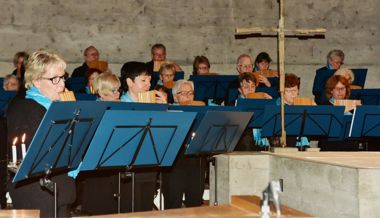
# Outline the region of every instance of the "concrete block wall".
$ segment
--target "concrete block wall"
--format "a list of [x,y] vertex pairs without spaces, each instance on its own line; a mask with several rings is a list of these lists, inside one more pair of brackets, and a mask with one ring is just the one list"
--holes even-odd
[[[248,53],[255,57],[260,51],[267,51],[272,57],[274,61],[272,68],[277,68],[277,43],[275,38],[258,38],[236,39],[234,33],[236,27],[269,26],[276,26],[278,18],[278,5],[276,0],[200,0],[184,1],[162,0],[84,0],[80,1],[72,0],[61,1],[55,0],[32,0],[28,1],[12,0],[0,0],[1,5],[0,10],[0,75],[5,75],[13,69],[12,58],[17,51],[24,50],[31,52],[41,48],[59,51],[68,63],[68,73],[82,62],[82,50],[89,45],[95,45],[101,51],[101,59],[109,61],[112,72],[118,73],[122,64],[130,60],[148,61],[150,57],[150,46],[159,41],[167,46],[168,59],[176,61],[190,74],[193,58],[197,55],[206,55],[211,61],[212,71],[228,74],[235,72],[236,58],[243,53]],[[363,67],[370,68],[366,87],[376,87],[380,79],[378,72],[380,68],[378,60],[380,52],[380,16],[378,12],[380,8],[379,0],[366,0],[359,3],[355,0],[332,0],[328,1],[298,0],[286,0],[285,4],[286,20],[285,24],[287,28],[312,28],[323,27],[328,29],[325,39],[300,40],[292,38],[286,40],[286,71],[295,73],[302,77],[302,91],[305,96],[311,95],[311,88],[315,70],[326,63],[325,57],[328,51],[335,48],[343,49],[346,54],[345,64],[350,67]]]

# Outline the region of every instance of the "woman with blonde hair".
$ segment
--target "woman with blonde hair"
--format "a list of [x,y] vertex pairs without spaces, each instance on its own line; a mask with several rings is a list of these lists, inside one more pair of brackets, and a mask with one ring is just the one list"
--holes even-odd
[[[25,79],[25,85],[27,89],[25,99],[16,98],[10,103],[7,113],[8,141],[9,142],[22,133],[26,134],[25,144],[29,145],[46,112],[54,101],[59,101],[59,94],[65,90],[65,73],[66,63],[60,56],[52,52],[42,50],[33,53],[30,58],[26,66]],[[50,193],[42,188],[38,179],[34,178],[30,179],[13,184],[9,180],[9,192],[12,199],[13,209],[39,209],[41,217],[54,217],[54,196]],[[51,180],[56,183],[59,191],[58,199],[58,217],[70,217],[70,205],[74,202],[76,193],[75,181],[66,174],[62,174],[52,175]],[[9,175],[11,179],[15,175]]]
[[115,75],[111,73],[102,73],[102,74],[98,76],[95,80],[93,85],[95,93],[100,101],[119,101],[120,95],[120,88],[121,84],[119,78]]

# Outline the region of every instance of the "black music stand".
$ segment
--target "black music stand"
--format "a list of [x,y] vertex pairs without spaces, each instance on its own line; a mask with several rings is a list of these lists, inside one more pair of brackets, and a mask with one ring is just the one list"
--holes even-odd
[[84,102],[54,102],[46,113],[30,144],[25,158],[22,162],[13,180],[14,183],[34,177],[41,177],[40,182],[43,187],[54,194],[55,202],[55,216],[57,216],[57,188],[55,183],[49,179],[52,174],[68,172],[68,170],[77,168],[88,145],[100,121],[107,106],[107,104],[100,102],[94,102],[86,101]]
[[[290,136],[298,136],[300,138],[304,136],[322,136],[332,138],[338,138],[342,136],[342,130],[344,127],[344,106],[339,106],[285,106],[285,124],[286,134]],[[281,119],[280,106],[267,105],[264,112],[262,133],[262,137],[281,136]]]
[[244,99],[241,98],[237,99],[236,107],[241,111],[246,111],[253,112],[254,114],[248,125],[248,127],[253,128],[262,128],[262,123],[264,112],[265,106],[268,105],[274,105],[276,104],[276,100],[270,99]]
[[[154,166],[163,167],[171,166],[175,159],[196,115],[195,113],[181,113],[154,111],[144,111],[110,110],[105,112],[104,116],[96,132],[82,163],[79,168],[79,171],[85,171],[101,169],[121,169],[124,171],[129,171],[133,168],[138,167],[150,167]],[[121,171],[119,175],[118,212],[120,212],[121,192],[120,187]],[[134,210],[134,190],[132,190],[132,211]],[[134,188],[134,176],[132,172],[132,189]]]

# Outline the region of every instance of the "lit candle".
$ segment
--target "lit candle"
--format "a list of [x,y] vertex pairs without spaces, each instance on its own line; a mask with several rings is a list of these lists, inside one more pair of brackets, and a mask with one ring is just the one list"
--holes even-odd
[[18,138],[19,137],[15,137],[13,141],[12,148],[12,161],[14,165],[16,165],[17,159],[17,152],[16,145]]
[[21,146],[22,156],[23,160],[25,158],[26,152],[25,140],[26,134],[24,133],[22,137],[22,142]]

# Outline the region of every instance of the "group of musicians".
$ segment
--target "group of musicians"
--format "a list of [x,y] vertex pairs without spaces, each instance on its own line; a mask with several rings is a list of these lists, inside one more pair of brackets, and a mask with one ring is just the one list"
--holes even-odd
[[[9,104],[6,116],[7,122],[8,142],[21,133],[31,136],[25,141],[28,146],[44,115],[54,101],[60,101],[60,94],[65,91],[66,63],[60,56],[52,52],[41,50],[31,54],[25,67],[24,83],[26,88],[25,96],[21,95],[16,96]],[[153,209],[153,201],[157,189],[158,173],[162,173],[162,181],[161,188],[164,198],[165,209],[197,206],[201,206],[206,174],[206,161],[199,157],[188,157],[184,155],[185,147],[183,145],[173,167],[166,169],[149,168],[139,169],[132,169],[134,176],[134,211],[144,211]],[[51,175],[51,180],[57,183],[59,192],[58,199],[58,216],[63,217],[70,216],[73,211],[95,214],[117,213],[117,199],[114,195],[117,191],[119,179],[119,171],[113,170],[104,170],[84,173],[74,176],[69,173]],[[99,72],[96,78],[89,84],[91,92],[97,95],[97,101],[109,101],[140,102],[142,95],[152,89],[151,84],[151,75],[153,64],[147,64],[140,62],[126,62],[121,69],[121,78],[109,72]],[[14,209],[40,209],[42,217],[54,217],[54,195],[40,186],[39,180],[31,178],[15,184],[10,183],[15,174],[9,173],[8,188]],[[205,102],[198,102],[194,100],[194,85],[192,81],[180,80],[170,83],[169,79],[173,80],[175,72],[181,70],[178,65],[171,63],[161,65],[160,74],[161,83],[154,88],[152,102],[166,104],[172,100],[172,104],[185,105],[205,105]],[[239,82],[238,86],[239,98],[273,98],[267,93],[257,93],[256,88],[262,86],[277,89],[263,74],[253,74],[253,70],[269,70],[270,57],[265,53],[255,62],[256,68],[249,55],[241,55],[237,61],[237,69],[239,73]],[[325,93],[327,100],[326,104],[334,104],[334,101],[347,98],[350,92],[350,82],[348,73],[343,75],[335,75],[328,80]],[[260,130],[253,129],[247,129],[244,133],[237,146],[238,150],[259,150],[270,144],[276,144],[276,138],[269,139],[260,137]],[[287,105],[294,105],[294,98],[299,97],[300,83],[300,78],[293,74],[286,74],[284,100]],[[127,212],[132,211],[132,184],[131,177],[126,176],[121,179],[121,212]],[[328,67],[335,69],[339,68],[343,61],[339,50],[335,50],[328,55]],[[203,72],[211,67],[206,57],[200,56],[194,64],[194,73]],[[152,47],[152,61],[162,58],[163,54],[158,53],[165,48],[159,44]],[[308,138],[293,138],[288,142],[293,146],[308,146]],[[90,69],[84,64],[80,69],[76,69],[76,76],[89,74]],[[97,50],[91,46],[85,51],[85,55]],[[172,94],[172,99],[168,99],[168,89]]]

